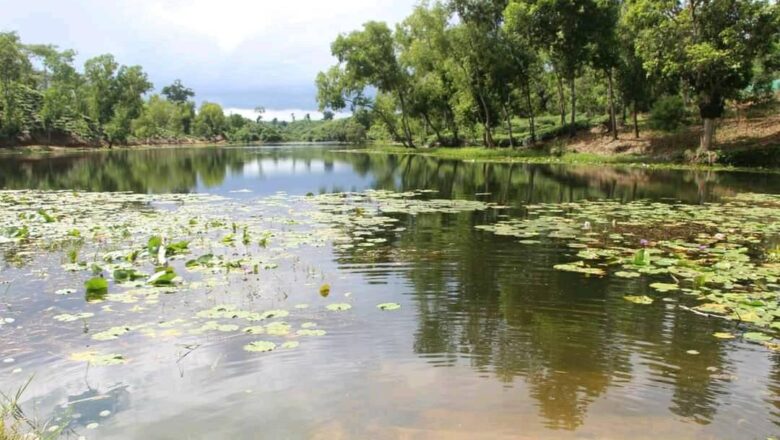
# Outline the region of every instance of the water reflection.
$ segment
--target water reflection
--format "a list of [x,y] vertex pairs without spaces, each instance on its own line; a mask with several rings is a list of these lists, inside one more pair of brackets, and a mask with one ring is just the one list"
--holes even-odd
[[[453,433],[436,426],[468,420],[489,436],[500,429],[483,420],[499,420],[504,431],[528,423],[528,439],[553,433],[562,437],[653,436],[630,421],[658,422],[667,435],[737,438],[764,438],[780,425],[780,357],[742,343],[713,338],[714,332],[735,330],[732,323],[700,317],[678,307],[676,298],[639,307],[623,300],[625,294],[648,295],[646,280],[585,278],[552,270],[553,265],[571,261],[576,250],[551,243],[521,247],[514,239],[476,230],[474,226],[498,220],[493,211],[458,214],[397,215],[399,229],[380,233],[387,242],[373,249],[339,249],[318,264],[321,271],[340,274],[368,310],[375,310],[376,294],[395,294],[403,309],[380,323],[358,316],[343,319],[311,351],[245,360],[240,341],[201,348],[175,369],[170,364],[181,356],[181,349],[161,340],[136,348],[136,359],[167,360],[124,369],[127,384],[101,392],[80,384],[81,372],[56,369],[75,391],[56,402],[81,415],[80,426],[108,411],[118,417],[110,432],[120,439],[130,429],[143,438],[166,432],[220,432],[222,437],[245,437],[257,431],[250,421],[259,414],[277,422],[267,432],[277,437],[374,437],[410,434]],[[393,190],[436,189],[440,198],[486,199],[518,207],[525,204],[606,198],[628,201],[647,198],[702,203],[741,191],[780,192],[779,181],[759,174],[657,171],[638,168],[565,167],[552,165],[484,164],[436,160],[428,157],[351,154],[319,148],[265,148],[221,149],[198,148],[1,157],[0,186],[7,188],[79,189],[95,191],[208,192],[243,198],[285,191],[298,194],[371,188]],[[269,281],[304,303],[299,267]],[[2,271],[22,270],[31,257],[6,252]],[[28,282],[30,292],[53,291],[53,283],[45,287]],[[180,297],[167,297],[168,307],[182,307]],[[134,387],[144,389],[132,404],[128,390]],[[390,333],[400,341],[377,349]],[[207,304],[211,297],[186,299]],[[251,386],[258,398],[246,397]],[[191,420],[194,410],[202,420]]]
[[129,191],[145,193],[230,192],[250,190],[255,194],[269,194],[279,191],[294,193],[359,190],[370,188],[404,191],[414,189],[436,189],[442,197],[473,198],[483,193],[492,200],[513,205],[543,202],[559,202],[587,198],[613,198],[627,201],[645,198],[671,198],[697,203],[708,201],[739,191],[780,192],[780,182],[771,175],[701,171],[678,172],[638,168],[482,163],[471,163],[408,155],[357,154],[340,152],[336,148],[302,147],[184,148],[102,151],[0,156],[0,189],[76,189],[94,191]]

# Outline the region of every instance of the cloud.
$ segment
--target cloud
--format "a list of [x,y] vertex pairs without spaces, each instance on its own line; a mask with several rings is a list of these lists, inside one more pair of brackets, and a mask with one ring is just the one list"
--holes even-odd
[[313,83],[317,72],[325,69],[334,62],[330,54],[330,44],[338,34],[356,29],[368,20],[380,20],[395,23],[409,14],[416,0],[345,0],[325,2],[318,0],[289,0],[284,2],[263,0],[117,0],[109,2],[102,0],[0,0],[0,30],[18,30],[25,41],[33,43],[52,43],[79,51],[79,63],[101,53],[113,53],[122,64],[142,64],[158,90],[178,78],[197,92],[198,98],[219,102],[227,107],[251,108],[256,105],[278,108],[315,108]]
[[[280,121],[292,121],[292,115],[294,114],[296,120],[301,120],[305,118],[305,115],[309,114],[312,120],[320,120],[324,117],[321,112],[302,109],[267,109],[263,115],[263,120],[270,121],[276,118]],[[241,108],[224,108],[225,115],[236,114],[255,120],[259,114],[252,109]],[[338,119],[348,117],[352,114],[340,112],[335,114],[335,118]]]

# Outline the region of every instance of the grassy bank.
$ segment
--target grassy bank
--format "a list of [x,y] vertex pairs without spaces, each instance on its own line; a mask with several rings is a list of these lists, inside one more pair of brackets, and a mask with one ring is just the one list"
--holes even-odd
[[561,136],[541,142],[533,147],[507,148],[489,148],[474,146],[451,148],[436,147],[411,149],[392,145],[373,145],[365,149],[347,151],[382,154],[414,154],[453,160],[553,164],[576,164],[615,165],[670,169],[703,169],[780,171],[780,113],[776,106],[760,113],[749,114],[734,112],[720,122],[718,127],[717,148],[706,160],[695,156],[699,141],[700,127],[695,123],[670,133],[652,130],[646,120],[640,118],[640,136],[636,137],[631,126],[622,127],[618,140],[614,140],[600,125],[582,131],[575,137]]

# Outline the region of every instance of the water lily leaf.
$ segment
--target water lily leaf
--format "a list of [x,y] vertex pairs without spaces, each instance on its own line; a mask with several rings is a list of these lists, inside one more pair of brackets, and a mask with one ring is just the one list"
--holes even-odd
[[713,334],[714,337],[720,339],[733,339],[736,337],[732,334],[727,332],[718,332]]
[[623,296],[624,300],[637,304],[641,304],[646,305],[652,304],[654,301],[653,299],[647,296]]
[[327,297],[330,293],[331,289],[329,284],[324,284],[319,288],[319,292],[322,297]]
[[169,255],[178,255],[183,254],[188,252],[190,241],[180,241],[178,242],[172,243],[166,247],[166,253]]
[[391,311],[399,309],[401,307],[400,304],[394,303],[383,303],[376,306],[381,310],[386,311]]
[[121,336],[131,331],[131,327],[121,326],[116,326],[102,332],[96,333],[92,336],[92,340],[103,341],[116,340]]
[[302,329],[295,332],[299,336],[323,336],[327,334],[328,333],[324,330],[318,329]]
[[296,341],[286,341],[288,342],[284,342],[281,346],[281,348],[286,349],[292,349],[296,348],[300,346],[300,342]]
[[155,286],[169,286],[176,283],[177,276],[172,267],[167,267],[158,271],[147,280],[147,284]]
[[255,341],[243,346],[244,350],[251,352],[269,352],[275,350],[277,346],[275,343],[267,341]]
[[138,272],[134,269],[116,269],[113,274],[114,280],[119,283],[130,281],[134,281],[146,278],[148,275]]
[[280,322],[274,322],[266,326],[266,331],[269,335],[278,336],[284,336],[288,335],[291,331],[291,327],[288,323]]
[[74,353],[69,356],[70,360],[78,362],[86,362],[96,366],[108,366],[125,364],[127,361],[122,355],[116,354],[103,354],[93,351]]
[[762,343],[772,341],[772,337],[763,333],[757,332],[748,332],[743,335],[743,337],[746,341],[753,342]]
[[664,293],[679,290],[679,286],[677,284],[663,283],[654,283],[649,286],[659,292]]
[[243,330],[243,332],[250,334],[261,334],[265,333],[265,328],[262,326],[251,326],[253,327],[248,327]]
[[72,314],[63,314],[55,316],[54,315],[54,319],[61,322],[72,322],[87,319],[93,317],[95,313],[83,312],[84,313]]
[[108,288],[108,281],[101,277],[95,277],[85,282],[85,286],[88,293],[106,293]]
[[345,311],[351,309],[352,307],[350,304],[338,303],[334,304],[331,304],[326,307],[327,310],[332,311]]
[[637,272],[623,271],[619,271],[614,273],[614,275],[620,278],[624,278],[628,279],[637,278],[641,277],[641,274]]
[[578,263],[566,264],[561,264],[554,266],[554,269],[561,271],[580,273],[582,274],[598,276],[604,276],[607,274],[603,269],[590,267],[586,267],[583,262],[576,262]]

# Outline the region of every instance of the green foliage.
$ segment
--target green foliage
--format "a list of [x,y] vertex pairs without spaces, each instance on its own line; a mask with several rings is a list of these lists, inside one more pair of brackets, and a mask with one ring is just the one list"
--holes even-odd
[[227,122],[222,107],[217,103],[204,102],[201,106],[195,119],[194,131],[198,136],[209,139],[213,139],[218,137],[223,136],[228,127]]
[[652,128],[669,132],[675,131],[684,124],[688,116],[683,99],[680,96],[674,95],[672,96],[665,96],[656,101],[651,110],[650,115],[650,124]]

